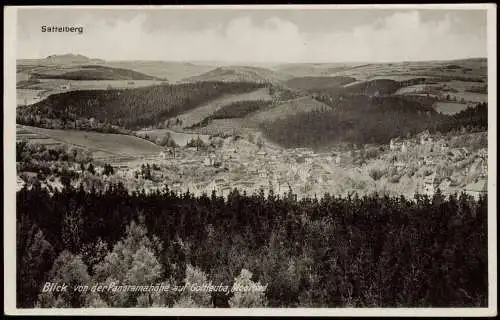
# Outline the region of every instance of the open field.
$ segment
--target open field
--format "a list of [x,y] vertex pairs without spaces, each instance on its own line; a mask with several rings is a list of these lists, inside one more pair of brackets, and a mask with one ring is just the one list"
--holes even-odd
[[119,89],[123,89],[144,87],[162,84],[164,81],[154,80],[74,80],[52,79],[40,79],[38,83],[34,83],[26,86],[26,87],[16,89],[17,101],[17,105],[22,105],[35,103],[46,98],[48,96],[52,94],[81,90],[98,90]]
[[198,136],[203,142],[207,143],[209,139],[209,135],[199,134],[183,133],[177,132],[167,129],[146,129],[138,131],[136,133],[142,136],[147,135],[153,139],[160,139],[164,137],[168,132],[176,143],[178,145],[182,147],[186,145],[191,139],[196,139]]
[[432,84],[420,84],[403,87],[394,93],[398,95],[415,94],[427,94],[439,97],[444,100],[448,95],[451,102],[458,102],[464,104],[473,104],[488,101],[488,94],[480,92],[472,92],[468,91],[485,85],[476,82],[451,80],[452,81],[439,82]]
[[249,127],[247,119],[237,118],[233,118],[229,119],[215,119],[211,120],[209,124],[200,128],[193,129],[193,130],[202,134],[213,135],[229,135],[242,134],[245,128]]
[[[53,89],[56,90],[60,89],[63,93],[65,91],[76,90],[94,90],[114,88],[117,89],[133,88],[156,85],[163,83],[163,81],[155,80],[75,80],[47,79],[40,79],[41,83],[33,87],[45,90]],[[68,89],[62,89],[61,86],[69,86]]]
[[439,112],[445,114],[451,115],[459,112],[466,109],[468,105],[466,104],[454,102],[436,102],[435,105],[435,110]]
[[20,89],[16,89],[16,104],[17,106],[24,105],[29,105],[37,102],[41,100],[44,96],[44,90],[21,89]]
[[350,76],[362,80],[368,80],[376,77],[383,78],[387,76],[393,77],[396,76],[432,77],[441,78],[445,80],[473,79],[476,81],[484,81],[487,76],[486,70],[487,66],[486,59],[465,59],[467,60],[445,61],[407,62],[375,64],[367,64],[344,69],[330,74],[332,76]]
[[93,132],[66,130],[45,129],[41,128],[17,125],[17,139],[25,138],[29,141],[40,142],[43,144],[58,144],[72,146],[88,150],[93,153],[99,153],[102,158],[107,157],[131,157],[133,158],[157,154],[161,152],[161,148],[149,141],[132,136],[116,134],[109,134]]
[[229,95],[224,96],[208,102],[198,107],[176,117],[182,122],[182,127],[185,128],[190,127],[202,121],[211,115],[218,110],[232,103],[241,101],[245,101],[262,100],[269,101],[272,99],[267,88],[263,88],[248,93]]
[[309,112],[315,110],[331,109],[330,107],[320,102],[309,97],[302,97],[292,100],[286,101],[274,107],[264,111],[252,115],[248,118],[250,123],[259,125],[260,123],[286,117],[298,113],[305,112]]

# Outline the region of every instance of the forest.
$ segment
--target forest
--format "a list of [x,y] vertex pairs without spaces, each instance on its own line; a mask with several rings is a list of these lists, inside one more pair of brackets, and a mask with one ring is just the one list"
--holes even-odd
[[[299,199],[291,192],[281,198],[271,193],[266,197],[263,191],[250,195],[234,190],[226,199],[214,193],[195,197],[188,192],[181,194],[168,190],[149,193],[139,190],[130,193],[120,184],[111,186],[107,191],[86,190],[68,185],[61,191],[49,192],[36,183],[30,190],[26,186],[17,192],[17,307],[263,307],[486,307],[488,302],[487,215],[487,196],[475,199],[463,193],[445,198],[439,191],[431,198],[417,194],[414,198],[379,196],[330,196]],[[79,285],[94,286],[101,283],[113,286],[156,285],[176,287],[188,283],[201,285],[208,282],[217,285],[261,285],[265,291],[228,292],[201,292],[194,290],[154,292],[121,291],[89,292],[72,292]],[[40,292],[47,282],[69,284],[69,292]]]
[[174,117],[181,113],[197,107],[201,104],[226,94],[234,94],[248,92],[263,87],[263,84],[247,83],[202,82],[171,85],[167,84],[154,86],[120,90],[116,89],[106,90],[88,90],[74,91],[51,95],[46,99],[32,105],[17,108],[17,123],[21,124],[30,125],[40,119],[37,124],[43,124],[48,122],[48,127],[53,122],[84,122],[93,117],[96,123],[110,124],[132,130],[147,126],[153,126],[169,118]]
[[55,74],[53,73],[32,73],[32,79],[54,79],[77,80],[161,80],[161,79],[142,73],[127,69],[106,67],[107,66],[93,65],[85,65],[77,67],[80,69]]
[[317,149],[327,148],[339,143],[372,144],[387,144],[391,139],[399,136],[406,137],[425,131],[446,133],[454,130],[458,131],[463,128],[471,130],[486,130],[488,125],[487,112],[487,103],[481,103],[471,108],[466,109],[454,115],[445,115],[437,113],[433,108],[419,101],[398,97],[370,97],[359,95],[354,96],[338,95],[318,96],[317,99],[331,106],[332,109],[321,110],[301,113],[261,124],[261,129],[270,140],[288,148],[295,147],[311,147]]

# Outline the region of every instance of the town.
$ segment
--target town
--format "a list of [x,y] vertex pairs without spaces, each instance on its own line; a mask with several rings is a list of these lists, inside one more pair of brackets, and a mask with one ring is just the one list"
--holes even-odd
[[[439,189],[443,195],[464,192],[476,197],[487,192],[487,132],[479,132],[445,136],[424,132],[412,138],[394,138],[388,145],[344,146],[334,150],[316,152],[308,148],[283,149],[268,145],[250,142],[246,137],[239,136],[223,138],[213,137],[195,148],[192,143],[176,148],[166,147],[157,155],[113,163],[114,175],[103,175],[106,162],[97,158],[94,159],[95,175],[85,172],[76,163],[70,169],[86,178],[74,181],[75,186],[82,182],[88,187],[104,187],[110,183],[122,182],[130,191],[143,189],[147,192],[167,188],[176,192],[189,192],[195,195],[210,194],[214,191],[219,195],[227,196],[234,189],[251,194],[263,191],[266,196],[270,191],[277,195],[284,195],[291,191],[299,197],[320,197],[327,193],[331,195],[366,195],[374,193],[386,195],[402,195],[412,197],[417,193],[432,196]],[[51,186],[62,187],[56,178],[51,178]],[[23,180],[18,178],[18,188],[23,185]]]

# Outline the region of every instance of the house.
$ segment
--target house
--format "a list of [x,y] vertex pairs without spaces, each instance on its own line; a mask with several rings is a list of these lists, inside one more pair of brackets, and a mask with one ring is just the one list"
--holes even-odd
[[341,160],[341,159],[340,155],[337,155],[335,159],[336,164],[340,164]]
[[264,151],[260,151],[255,154],[258,156],[265,156],[267,153]]
[[406,163],[402,161],[396,161],[394,164],[395,167],[399,169],[406,167]]
[[419,135],[420,140],[420,144],[429,144],[433,142],[433,138],[431,137],[429,132],[427,131],[426,131]]
[[445,177],[439,184],[439,189],[444,192],[448,191],[450,187],[455,185],[455,183],[449,177]]
[[163,151],[161,151],[159,156],[164,160],[166,159],[166,153]]
[[397,150],[401,149],[402,142],[400,137],[398,137],[390,140],[390,150]]
[[95,169],[96,174],[98,175],[102,175],[104,171],[104,168],[99,166],[96,166]]
[[63,90],[69,90],[70,88],[70,84],[68,83],[61,85],[60,89],[61,88]]
[[460,148],[456,149],[452,149],[451,152],[452,154],[454,159],[457,160],[463,159],[466,155],[463,150],[463,148]]
[[203,161],[203,164],[206,166],[212,166],[213,164],[213,159],[209,157],[205,157]]
[[297,154],[302,155],[311,155],[315,152],[313,150],[306,148],[296,148],[295,150]]
[[443,151],[443,153],[448,151],[449,149],[449,145],[448,143],[444,143],[440,145],[441,151],[442,153]]
[[425,156],[423,160],[423,164],[428,164],[432,165],[436,163],[435,162],[434,159],[430,156]]
[[486,148],[481,148],[483,149],[478,150],[478,156],[485,159],[486,157],[487,159],[488,153],[488,152]]
[[478,197],[482,195],[487,194],[488,189],[487,184],[487,179],[482,178],[475,182],[470,184],[465,187],[465,192],[470,195],[477,199]]
[[486,160],[482,160],[484,161],[481,161],[481,175],[483,176],[487,176],[488,174],[488,164]]
[[438,180],[437,175],[434,171],[434,173],[424,178],[423,183],[423,190],[424,194],[426,194],[430,196],[434,195],[439,185],[439,181]]
[[403,142],[401,146],[401,152],[406,153],[408,150],[408,148],[410,144],[407,142]]

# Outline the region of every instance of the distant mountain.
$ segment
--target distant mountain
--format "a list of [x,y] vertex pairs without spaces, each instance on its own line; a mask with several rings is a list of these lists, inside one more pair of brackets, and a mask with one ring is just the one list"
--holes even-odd
[[289,77],[265,68],[245,66],[229,66],[225,67],[219,67],[203,74],[182,80],[182,82],[201,82],[210,81],[233,82],[246,82],[259,83],[282,84],[282,82],[288,79]]
[[85,56],[78,54],[64,54],[62,55],[52,55],[45,58],[46,61],[56,64],[76,64],[93,63],[91,62],[98,63],[104,63],[105,61],[101,59],[91,59]]
[[128,69],[161,78],[166,78],[171,83],[176,83],[183,79],[184,79],[200,75],[209,71],[217,67],[209,64],[200,64],[184,62],[160,61],[107,61],[105,65],[109,67],[121,68]]
[[98,65],[84,65],[68,68],[47,68],[43,70],[38,70],[30,73],[33,79],[54,79],[77,80],[162,80],[156,77],[148,75],[128,69],[114,68]]
[[33,65],[33,64],[40,65],[62,65],[85,64],[102,64],[106,62],[101,59],[92,59],[80,54],[62,54],[60,55],[50,55],[43,59],[21,59],[16,62],[22,65],[28,64]]
[[287,64],[280,64],[272,69],[277,72],[295,77],[305,77],[326,76],[331,75],[337,72],[347,70],[359,64],[332,63],[291,63]]
[[320,76],[307,76],[305,77],[296,77],[286,81],[286,85],[290,88],[303,91],[316,90],[341,87],[348,84],[356,81],[356,79],[351,77],[340,76],[336,77]]

